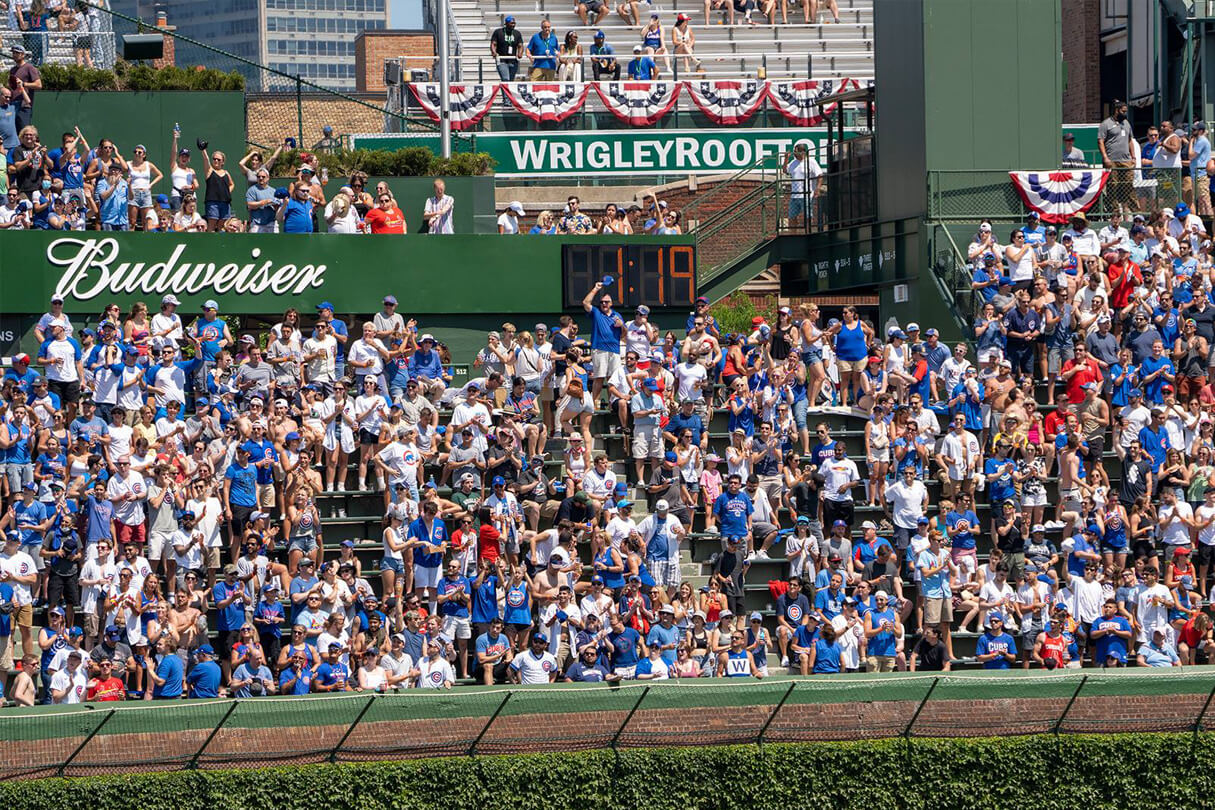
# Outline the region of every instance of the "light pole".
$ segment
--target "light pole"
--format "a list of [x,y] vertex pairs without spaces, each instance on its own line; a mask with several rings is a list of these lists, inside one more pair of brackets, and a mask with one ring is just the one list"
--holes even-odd
[[451,158],[450,82],[450,38],[448,8],[448,0],[436,0],[438,23],[439,53],[440,114],[441,158]]

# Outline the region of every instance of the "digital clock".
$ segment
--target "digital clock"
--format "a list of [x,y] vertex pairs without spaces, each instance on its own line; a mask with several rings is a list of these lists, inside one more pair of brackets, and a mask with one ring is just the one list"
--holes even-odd
[[562,271],[565,307],[580,308],[584,298],[604,276],[612,276],[613,283],[608,291],[618,307],[631,309],[643,304],[653,308],[692,309],[696,296],[696,264],[695,247],[691,245],[651,245],[641,244],[564,244],[562,256]]

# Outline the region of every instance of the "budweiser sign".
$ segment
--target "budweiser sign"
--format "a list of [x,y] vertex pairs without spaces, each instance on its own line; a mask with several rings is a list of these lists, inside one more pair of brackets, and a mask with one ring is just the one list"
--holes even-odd
[[163,261],[147,262],[122,261],[120,246],[116,238],[62,238],[51,242],[46,249],[46,258],[50,265],[64,269],[54,291],[68,300],[88,300],[102,295],[115,296],[145,294],[149,296],[170,293],[177,295],[257,295],[267,293],[278,295],[297,295],[310,288],[318,288],[324,284],[325,264],[281,264],[261,259],[261,248],[249,250],[247,262],[186,261],[187,244],[177,243]]

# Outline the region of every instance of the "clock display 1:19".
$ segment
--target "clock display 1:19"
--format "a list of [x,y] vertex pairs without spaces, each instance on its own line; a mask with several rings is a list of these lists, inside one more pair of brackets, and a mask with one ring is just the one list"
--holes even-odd
[[696,264],[695,247],[691,245],[649,245],[643,243],[630,245],[610,244],[564,244],[562,256],[562,271],[565,307],[580,308],[582,300],[595,284],[605,276],[611,276],[614,280],[609,292],[618,306],[627,309],[643,304],[653,308],[692,309],[696,296]]

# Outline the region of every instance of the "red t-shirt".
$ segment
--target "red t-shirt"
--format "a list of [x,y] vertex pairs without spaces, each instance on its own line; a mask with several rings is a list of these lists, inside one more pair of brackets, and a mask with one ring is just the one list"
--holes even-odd
[[480,527],[478,538],[478,558],[494,562],[499,558],[501,553],[500,533],[493,525],[485,524]]
[[387,210],[376,208],[370,209],[364,219],[373,234],[387,233],[392,234],[404,234],[406,225],[404,216],[400,209],[395,206]]
[[1107,267],[1107,275],[1111,290],[1109,301],[1112,310],[1126,307],[1134,290],[1142,283],[1142,274],[1140,268],[1127,258],[1125,266],[1125,278],[1123,278],[1124,272],[1124,267],[1113,263]]
[[87,691],[87,701],[119,701],[125,699],[125,687],[122,680],[116,677],[112,676],[105,680],[97,679],[91,681]]
[[1100,367],[1094,359],[1090,358],[1082,364],[1074,360],[1068,360],[1060,371],[1066,372],[1079,365],[1080,369],[1067,380],[1066,388],[1070,401],[1074,403],[1081,402],[1084,398],[1085,393],[1082,386],[1089,382],[1101,383],[1103,379]]

